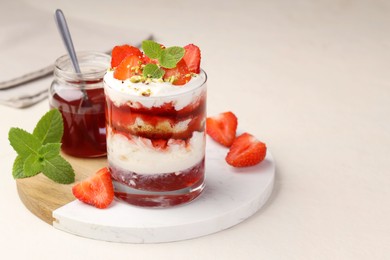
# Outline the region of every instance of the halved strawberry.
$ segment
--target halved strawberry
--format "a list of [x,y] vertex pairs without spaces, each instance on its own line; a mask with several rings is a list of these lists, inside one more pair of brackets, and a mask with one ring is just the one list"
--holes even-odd
[[200,67],[201,53],[199,47],[193,44],[189,44],[184,47],[185,51],[185,55],[184,55],[183,59],[186,63],[189,70],[191,72],[198,74],[200,73]]
[[172,77],[174,78],[174,79],[172,83],[174,85],[183,85],[187,83],[191,78],[190,72],[184,60],[182,58],[177,64],[175,68],[169,69],[163,68],[165,71],[165,73],[163,77],[164,79],[168,79]]
[[135,75],[140,75],[142,74],[141,67],[142,62],[141,57],[134,55],[130,55],[132,56],[128,56],[115,68],[113,76],[117,79],[120,80],[125,80]]
[[266,155],[267,148],[265,144],[258,140],[252,135],[248,133],[244,133],[236,138],[233,143],[225,159],[227,163],[235,167],[243,167],[252,166],[257,164],[263,161]]
[[227,147],[231,146],[236,136],[236,131],[238,122],[236,117],[233,113],[229,111],[230,112],[225,112],[213,117],[207,117],[206,122],[206,131],[209,136],[219,143]]
[[124,59],[128,56],[132,56],[132,55],[140,57],[142,56],[142,52],[137,48],[133,46],[127,45],[124,45],[120,46],[115,46],[112,51],[111,55],[112,55],[111,63],[111,67],[113,68],[118,66],[122,61]]
[[110,205],[113,200],[114,196],[114,191],[109,170],[107,167],[105,167],[99,170],[98,170],[96,174],[88,178],[72,187],[72,192],[76,198],[83,202],[94,206],[101,209],[106,208]]

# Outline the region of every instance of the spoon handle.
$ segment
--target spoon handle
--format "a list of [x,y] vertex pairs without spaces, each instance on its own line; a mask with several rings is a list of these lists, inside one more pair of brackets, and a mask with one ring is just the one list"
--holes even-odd
[[77,73],[81,73],[78,61],[74,47],[67,23],[64,15],[62,11],[63,10],[57,9],[55,12],[55,19],[59,30],[66,48],[70,56],[74,68]]

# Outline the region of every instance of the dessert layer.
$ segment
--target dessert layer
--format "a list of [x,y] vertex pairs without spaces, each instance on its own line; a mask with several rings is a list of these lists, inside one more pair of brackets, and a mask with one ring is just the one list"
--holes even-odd
[[205,165],[205,160],[202,161],[190,168],[180,172],[148,175],[135,173],[116,168],[110,164],[110,168],[112,179],[124,185],[119,185],[114,182],[116,192],[122,192],[134,195],[155,196],[159,197],[165,195],[171,195],[169,196],[184,194],[190,192],[189,188],[196,188],[203,183],[204,179]]
[[170,117],[152,116],[144,114],[132,113],[124,113],[119,110],[111,113],[108,117],[109,123],[113,130],[126,133],[127,134],[139,136],[152,139],[167,139],[171,138],[178,139],[186,139],[191,137],[194,131],[203,132],[205,127],[205,115],[203,114],[178,119],[174,117]]
[[176,110],[173,102],[168,100],[157,107],[145,107],[140,103],[134,100],[130,96],[127,103],[119,106],[109,97],[106,97],[106,101],[108,105],[108,113],[115,116],[120,117],[124,119],[132,113],[142,114],[150,116],[158,116],[176,118],[180,119],[206,113],[206,91],[203,91],[200,96],[194,97],[192,102],[186,106],[179,110]]
[[[180,110],[192,103],[200,97],[205,90],[202,86],[206,81],[206,74],[202,71],[197,75],[192,77],[192,78],[187,84],[180,86],[173,85],[168,82],[162,82],[138,83],[133,83],[128,79],[123,81],[115,79],[113,76],[113,71],[109,70],[104,77],[104,82],[106,86],[105,91],[107,96],[113,101],[116,106],[120,106],[126,104],[137,107],[140,103],[144,107],[149,108],[156,107],[160,107],[165,103],[172,103],[176,111]],[[128,103],[130,99],[133,103]]]
[[109,126],[107,132],[107,136],[108,158],[109,164],[117,168],[126,169],[138,174],[155,174],[179,172],[192,167],[204,159],[205,145],[205,136],[204,132],[193,132],[191,138],[187,141],[173,139],[169,139],[165,148],[161,149],[155,147],[150,139],[136,136],[129,138],[122,134],[113,132]]

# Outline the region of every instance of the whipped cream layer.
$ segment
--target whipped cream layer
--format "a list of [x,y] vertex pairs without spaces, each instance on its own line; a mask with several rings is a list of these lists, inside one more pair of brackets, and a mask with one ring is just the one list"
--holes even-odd
[[[172,102],[176,110],[179,110],[195,101],[201,97],[202,93],[206,91],[206,88],[200,87],[206,83],[207,77],[202,69],[199,75],[193,76],[189,82],[184,85],[178,86],[172,84],[168,82],[151,82],[147,84],[142,82],[138,83],[133,83],[128,79],[123,81],[114,78],[113,74],[114,70],[108,70],[104,77],[105,92],[108,97],[113,101],[116,106],[120,106],[126,104],[137,106],[137,102],[146,108],[159,107],[166,103]],[[142,96],[146,93],[150,96]]]
[[129,171],[139,174],[150,174],[178,173],[192,167],[204,159],[205,151],[205,136],[204,132],[194,132],[191,138],[187,144],[184,142],[176,142],[172,139],[168,141],[168,147],[162,150],[154,147],[149,139],[134,136],[131,140],[121,134],[117,134],[108,129],[107,137],[108,157],[108,163],[117,168],[121,168],[122,170]]

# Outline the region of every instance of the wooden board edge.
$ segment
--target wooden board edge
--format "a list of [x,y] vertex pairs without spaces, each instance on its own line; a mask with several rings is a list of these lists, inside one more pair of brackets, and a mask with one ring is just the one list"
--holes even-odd
[[45,180],[46,177],[40,174],[35,177],[30,178],[26,179],[20,179],[16,180],[18,194],[21,200],[28,210],[42,220],[51,225],[55,219],[52,216],[52,212],[56,209],[74,200],[71,190],[71,185],[67,185],[59,184],[55,183],[48,179]]
[[73,166],[75,173],[75,182],[71,184],[59,184],[49,179],[41,173],[30,178],[18,179],[16,181],[18,195],[22,202],[30,212],[52,226],[55,220],[52,215],[52,212],[68,203],[72,202],[75,198],[72,193],[72,187],[78,182],[84,179],[94,173],[99,169],[107,165],[107,161],[106,157],[94,158],[77,158],[64,154],[61,155]]

